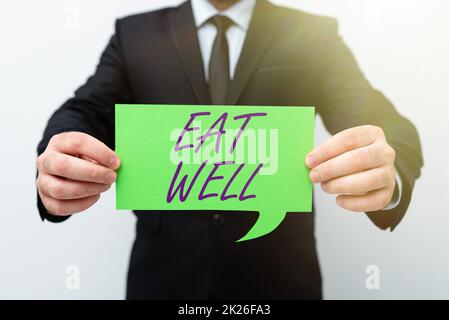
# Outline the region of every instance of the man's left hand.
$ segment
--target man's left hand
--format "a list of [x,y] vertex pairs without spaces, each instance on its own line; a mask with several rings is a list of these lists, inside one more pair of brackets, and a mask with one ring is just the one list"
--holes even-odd
[[395,157],[395,151],[387,142],[383,130],[375,126],[367,125],[349,129],[338,133],[327,141],[310,152],[306,158],[306,164],[311,169],[310,178],[313,183],[320,183],[322,188],[326,193],[338,195],[336,201],[339,206],[350,211],[363,212],[369,212],[381,210],[387,207],[391,201],[396,185],[396,173],[394,165]]

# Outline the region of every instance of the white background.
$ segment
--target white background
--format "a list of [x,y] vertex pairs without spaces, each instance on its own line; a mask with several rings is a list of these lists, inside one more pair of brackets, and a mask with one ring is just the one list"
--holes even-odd
[[[40,222],[35,204],[35,150],[49,116],[93,71],[99,56],[112,32],[114,18],[179,3],[179,1],[110,0],[106,1],[68,0],[3,0],[0,5],[0,102],[1,171],[0,180],[0,298],[18,299],[35,298],[80,299],[123,299],[125,294],[125,282],[130,250],[134,235],[134,218],[130,213],[114,211],[114,194],[112,189],[91,211],[58,225]],[[370,81],[390,98],[400,111],[415,123],[422,139],[426,165],[416,187],[413,201],[405,219],[394,233],[379,231],[362,215],[348,213],[337,208],[332,197],[316,190],[318,208],[316,230],[320,260],[324,281],[324,293],[326,299],[345,298],[449,298],[449,216],[446,208],[449,154],[447,133],[449,92],[449,0],[320,0],[282,1],[276,2],[316,13],[337,17],[340,21],[341,33],[353,51]],[[365,285],[367,265],[377,265],[380,269],[380,290],[368,290]],[[80,290],[68,290],[65,284],[68,265],[80,266]],[[317,133],[317,143],[328,137],[319,122]]]

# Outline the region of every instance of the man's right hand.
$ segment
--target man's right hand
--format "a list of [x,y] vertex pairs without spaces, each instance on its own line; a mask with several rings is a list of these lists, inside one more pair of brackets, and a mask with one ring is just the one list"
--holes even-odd
[[120,161],[117,155],[103,143],[89,135],[78,132],[69,132],[53,136],[43,154],[37,158],[38,177],[36,181],[39,194],[44,205],[50,214],[60,216],[66,216],[84,211],[98,201],[100,194],[108,190],[116,180],[116,171],[120,165]]

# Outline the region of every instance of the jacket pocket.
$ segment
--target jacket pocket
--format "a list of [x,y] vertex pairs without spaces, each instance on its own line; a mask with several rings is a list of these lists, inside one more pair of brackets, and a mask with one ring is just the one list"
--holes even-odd
[[257,71],[258,73],[273,72],[280,72],[278,71],[287,72],[299,72],[302,70],[304,70],[308,68],[306,66],[296,65],[287,65],[285,66],[270,66],[262,67]]

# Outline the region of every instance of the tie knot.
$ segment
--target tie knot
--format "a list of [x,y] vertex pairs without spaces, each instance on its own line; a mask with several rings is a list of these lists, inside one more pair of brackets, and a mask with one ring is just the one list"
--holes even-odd
[[219,32],[226,32],[234,23],[231,19],[226,16],[220,15],[216,15],[210,19],[210,22],[216,26]]

